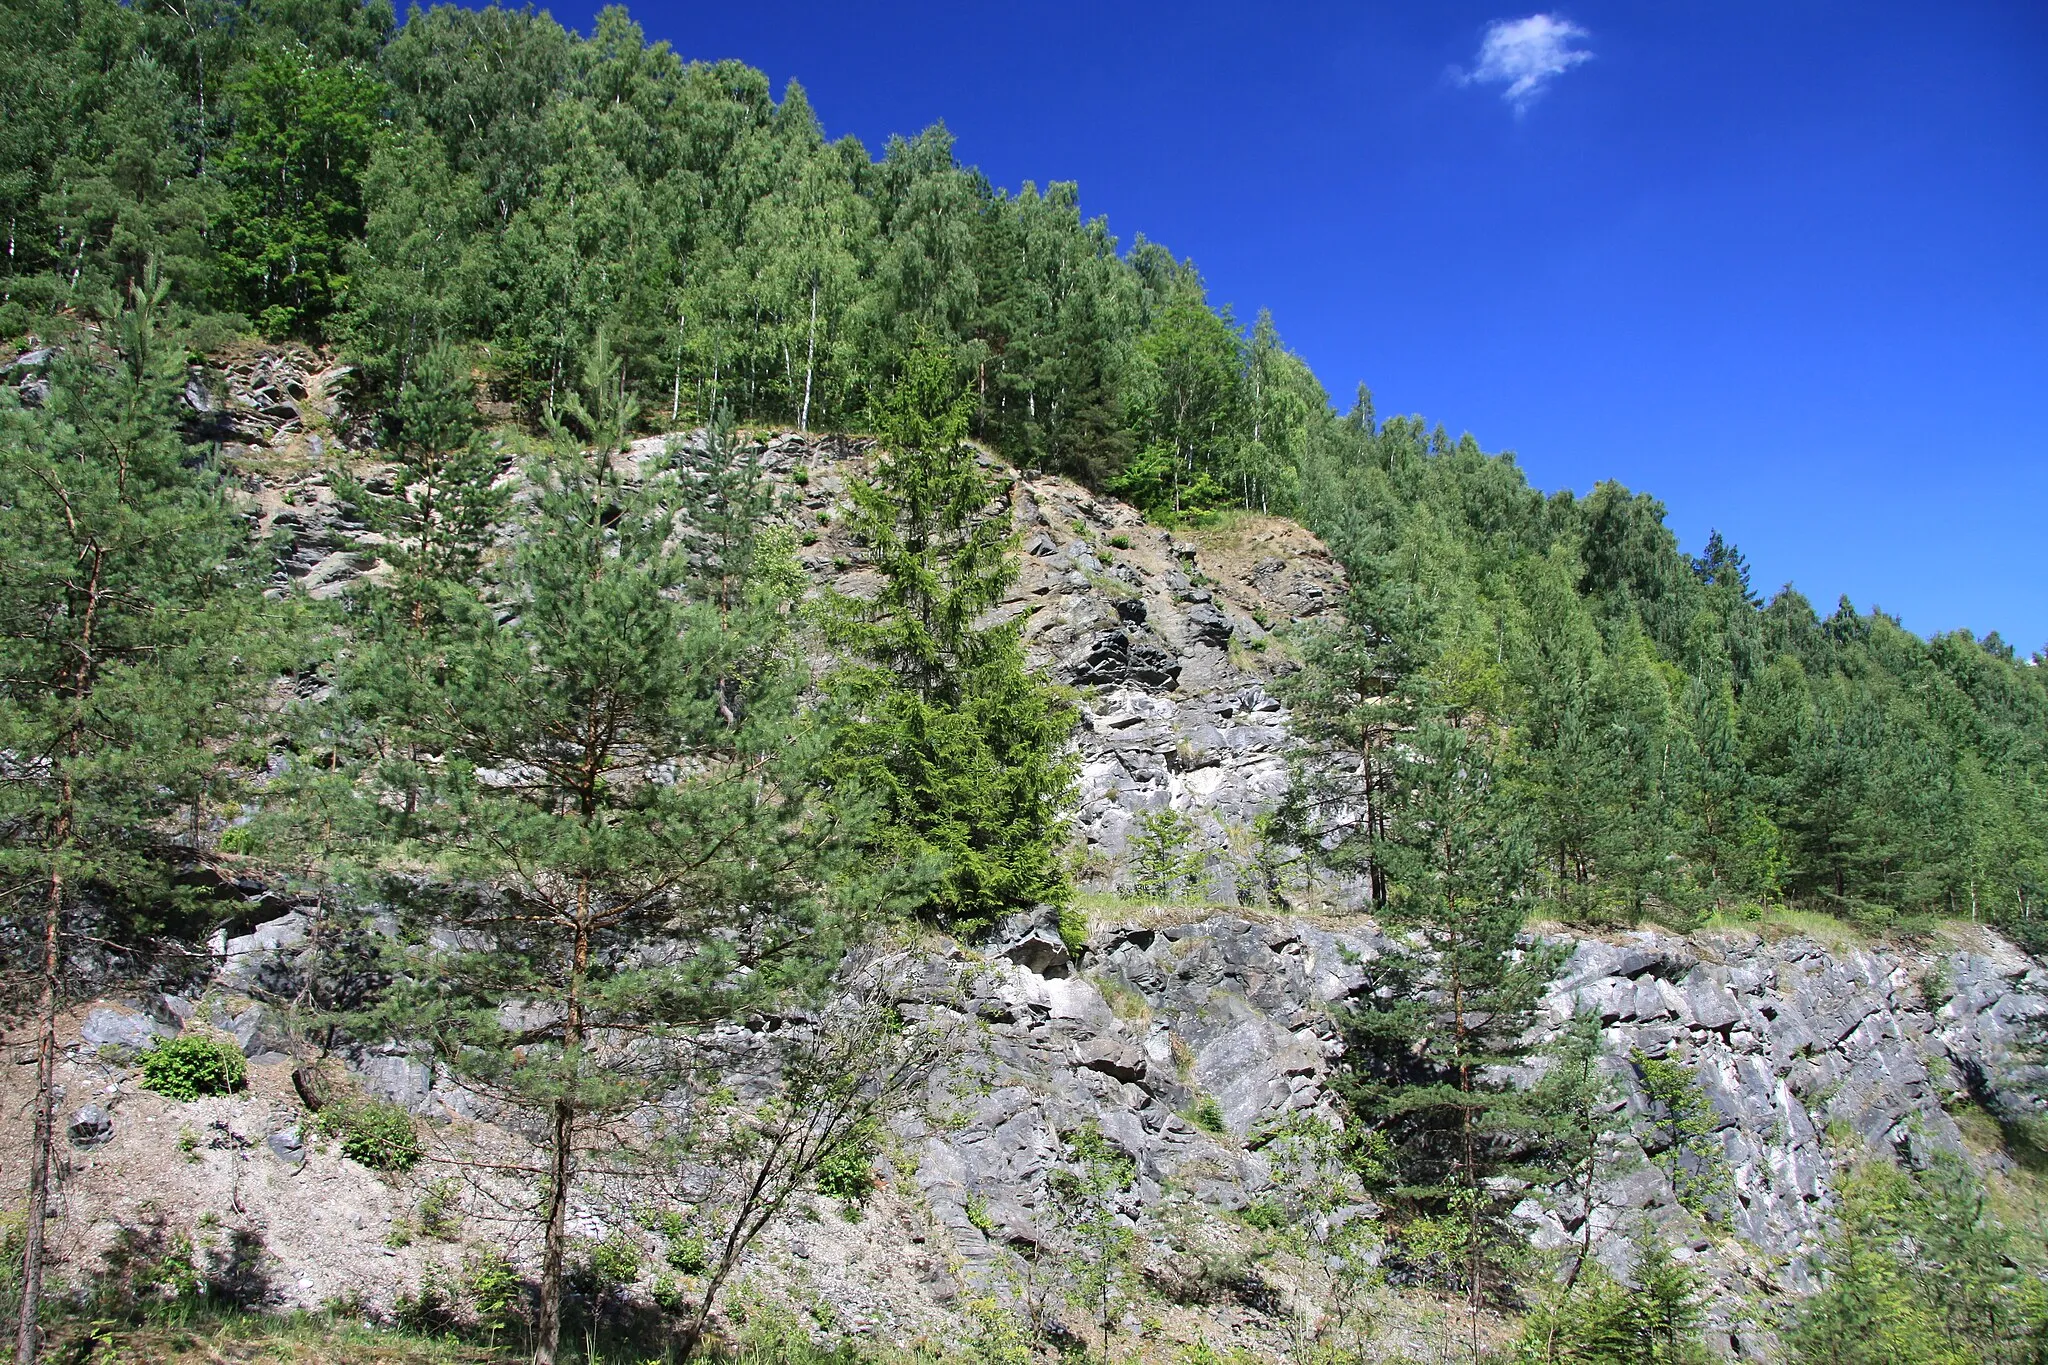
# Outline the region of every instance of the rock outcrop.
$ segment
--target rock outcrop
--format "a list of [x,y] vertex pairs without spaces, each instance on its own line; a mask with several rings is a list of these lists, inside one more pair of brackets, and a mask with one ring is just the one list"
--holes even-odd
[[[1072,817],[1084,887],[1101,895],[1128,886],[1128,838],[1141,814],[1170,807],[1188,817],[1205,870],[1197,908],[1101,909],[1079,951],[1056,922],[1018,919],[981,946],[933,950],[931,988],[966,986],[972,1060],[950,1073],[952,1123],[900,1123],[904,1175],[867,1221],[796,1224],[771,1236],[755,1260],[759,1278],[833,1305],[839,1332],[958,1334],[965,1298],[1013,1292],[1049,1239],[1047,1179],[1066,1136],[1090,1124],[1136,1165],[1124,1212],[1142,1236],[1140,1263],[1161,1284],[1199,1247],[1240,1249],[1232,1298],[1180,1304],[1171,1333],[1278,1353],[1281,1320],[1316,1292],[1282,1260],[1248,1260],[1256,1232],[1231,1214],[1258,1203],[1274,1176],[1256,1138],[1289,1114],[1339,1115],[1340,1020],[1389,942],[1360,915],[1281,904],[1260,871],[1256,821],[1285,791],[1294,732],[1274,684],[1292,667],[1282,628],[1309,626],[1342,602],[1342,573],[1307,532],[1281,519],[1244,516],[1216,531],[1167,532],[1061,478],[1015,476],[1006,488],[1022,569],[995,615],[1016,621],[1034,663],[1077,690],[1079,787]],[[1634,1121],[1597,1194],[1592,1242],[1620,1270],[1629,1234],[1649,1227],[1706,1274],[1715,1344],[1730,1355],[1768,1355],[1779,1304],[1810,1288],[1843,1152],[1871,1148],[1919,1162],[1946,1150],[1998,1169],[1997,1129],[2035,1120],[2045,1079],[2032,1042],[2048,1013],[2048,971],[1988,932],[1957,930],[1941,943],[1884,946],[1735,932],[1574,937],[1542,1009],[1552,1035],[1578,1010],[1600,1016],[1607,1067]],[[73,1195],[91,1223],[137,1215],[134,1193],[95,1175],[131,1170],[176,1130],[160,1101],[124,1086],[109,1058],[195,1019],[234,1035],[260,1077],[248,1101],[208,1100],[205,1119],[235,1140],[221,1172],[195,1159],[185,1208],[201,1209],[227,1188],[270,1220],[278,1304],[352,1293],[387,1302],[424,1263],[378,1243],[408,1215],[395,1193],[344,1192],[347,1170],[301,1133],[284,1037],[262,1003],[288,994],[308,947],[308,920],[249,888],[250,916],[214,944],[219,968],[209,990],[95,1008],[65,1066],[76,1106],[88,1074],[113,1078],[71,1130],[83,1153]],[[243,443],[247,504],[257,532],[284,544],[285,577],[316,596],[337,593],[376,564],[376,539],[351,522],[306,428],[338,374],[295,360],[218,385],[196,381],[190,406]],[[867,585],[858,552],[839,532],[860,443],[786,435],[764,442],[763,462],[783,476],[808,537],[800,556],[815,577],[856,595]],[[1678,1200],[1634,1058],[1680,1062],[1711,1101],[1711,1140],[1731,1178],[1711,1223]],[[475,1112],[421,1063],[391,1048],[354,1057],[359,1083],[439,1122]],[[1586,1234],[1576,1200],[1530,1187],[1517,1211],[1536,1247],[1565,1247]],[[248,455],[291,450],[275,469]],[[593,1208],[578,1227],[608,1231]]]

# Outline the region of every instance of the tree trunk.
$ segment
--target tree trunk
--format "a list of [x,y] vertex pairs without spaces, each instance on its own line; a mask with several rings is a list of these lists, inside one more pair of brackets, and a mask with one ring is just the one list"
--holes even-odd
[[817,280],[814,276],[810,293],[810,317],[807,344],[807,356],[802,405],[800,411],[800,433],[808,434],[808,417],[811,405],[815,362],[815,349],[818,295],[819,288]]
[[[55,1114],[54,1073],[56,1031],[59,929],[64,890],[61,865],[52,862],[44,917],[43,960],[38,1011],[39,1029],[35,1107],[16,1350],[17,1365],[34,1365],[39,1351],[38,1307],[40,1298]],[[67,772],[63,804],[58,821],[58,847],[68,842],[70,818],[69,780]]]
[[554,1365],[559,1344],[566,1235],[566,1210],[571,1174],[575,1116],[573,1106],[564,1100],[555,1103],[550,1170],[549,1208],[541,1282],[534,1365]]
[[[577,1110],[572,1088],[572,1097],[555,1101],[550,1170],[550,1193],[542,1274],[540,1312],[533,1365],[554,1365],[559,1344],[566,1241],[566,1215],[571,1182]],[[576,1085],[582,1033],[581,983],[588,966],[590,947],[591,894],[587,881],[579,886],[572,974],[563,1033],[563,1061],[570,1070],[570,1085]]]

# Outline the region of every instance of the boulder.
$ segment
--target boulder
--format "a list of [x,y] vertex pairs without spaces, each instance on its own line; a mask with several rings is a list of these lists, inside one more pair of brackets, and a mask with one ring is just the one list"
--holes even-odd
[[73,1113],[67,1128],[68,1137],[73,1146],[85,1149],[97,1147],[109,1141],[113,1135],[113,1121],[110,1112],[100,1104],[87,1104]]
[[137,1051],[147,1048],[158,1038],[176,1035],[177,1031],[131,1005],[109,1002],[96,1006],[89,1012],[80,1029],[81,1042],[92,1048],[111,1045]]

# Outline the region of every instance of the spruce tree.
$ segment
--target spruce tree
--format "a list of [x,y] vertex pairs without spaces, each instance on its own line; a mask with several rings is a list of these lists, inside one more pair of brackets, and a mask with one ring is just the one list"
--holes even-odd
[[184,837],[167,793],[215,787],[236,743],[254,734],[264,665],[284,636],[255,630],[263,609],[245,525],[230,507],[217,467],[194,456],[177,434],[175,405],[183,382],[183,346],[160,322],[167,288],[151,268],[111,327],[112,361],[82,340],[56,368],[46,404],[24,412],[9,392],[0,397],[0,743],[9,779],[0,785],[0,867],[12,960],[36,964],[20,984],[33,1001],[37,1065],[16,1359],[34,1361],[55,1119],[56,1020],[89,912],[94,945],[140,955],[161,931],[206,932],[173,876],[211,859],[196,807]]
[[1072,726],[1072,712],[1054,688],[1028,671],[1015,625],[982,620],[1000,602],[1016,571],[1009,532],[993,486],[964,437],[971,404],[944,351],[921,346],[879,414],[883,449],[871,478],[855,487],[852,529],[882,581],[874,598],[841,602],[841,635],[865,660],[841,669],[831,687],[848,720],[835,767],[841,781],[874,797],[884,814],[878,849],[892,863],[933,868],[938,878],[927,911],[941,921],[972,927],[1033,903],[1063,903],[1071,891],[1056,856],[1064,825],[1059,810],[1072,782],[1073,760],[1061,752]]

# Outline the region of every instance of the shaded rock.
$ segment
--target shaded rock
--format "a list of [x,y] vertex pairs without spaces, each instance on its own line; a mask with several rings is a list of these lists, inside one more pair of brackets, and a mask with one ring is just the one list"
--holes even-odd
[[301,1130],[295,1125],[270,1134],[265,1143],[274,1156],[294,1169],[303,1166],[306,1159],[306,1150]]
[[72,1145],[81,1148],[94,1148],[112,1139],[114,1126],[110,1111],[98,1104],[89,1104],[73,1112],[66,1132]]
[[1084,1041],[1075,1047],[1076,1066],[1096,1071],[1120,1081],[1137,1082],[1144,1078],[1147,1068],[1146,1056],[1140,1049],[1125,1041],[1111,1037],[1096,1037]]
[[92,1047],[112,1045],[138,1051],[147,1048],[158,1038],[176,1035],[176,1030],[161,1023],[140,1010],[124,1004],[106,1003],[95,1007],[89,1012],[80,1029],[80,1041]]
[[997,950],[997,955],[1041,976],[1049,978],[1064,978],[1072,972],[1072,959],[1064,942],[1054,931],[1041,927],[1034,928]]
[[1210,602],[1191,603],[1184,614],[1189,643],[1219,648],[1226,648],[1234,632],[1233,624],[1223,612]]

